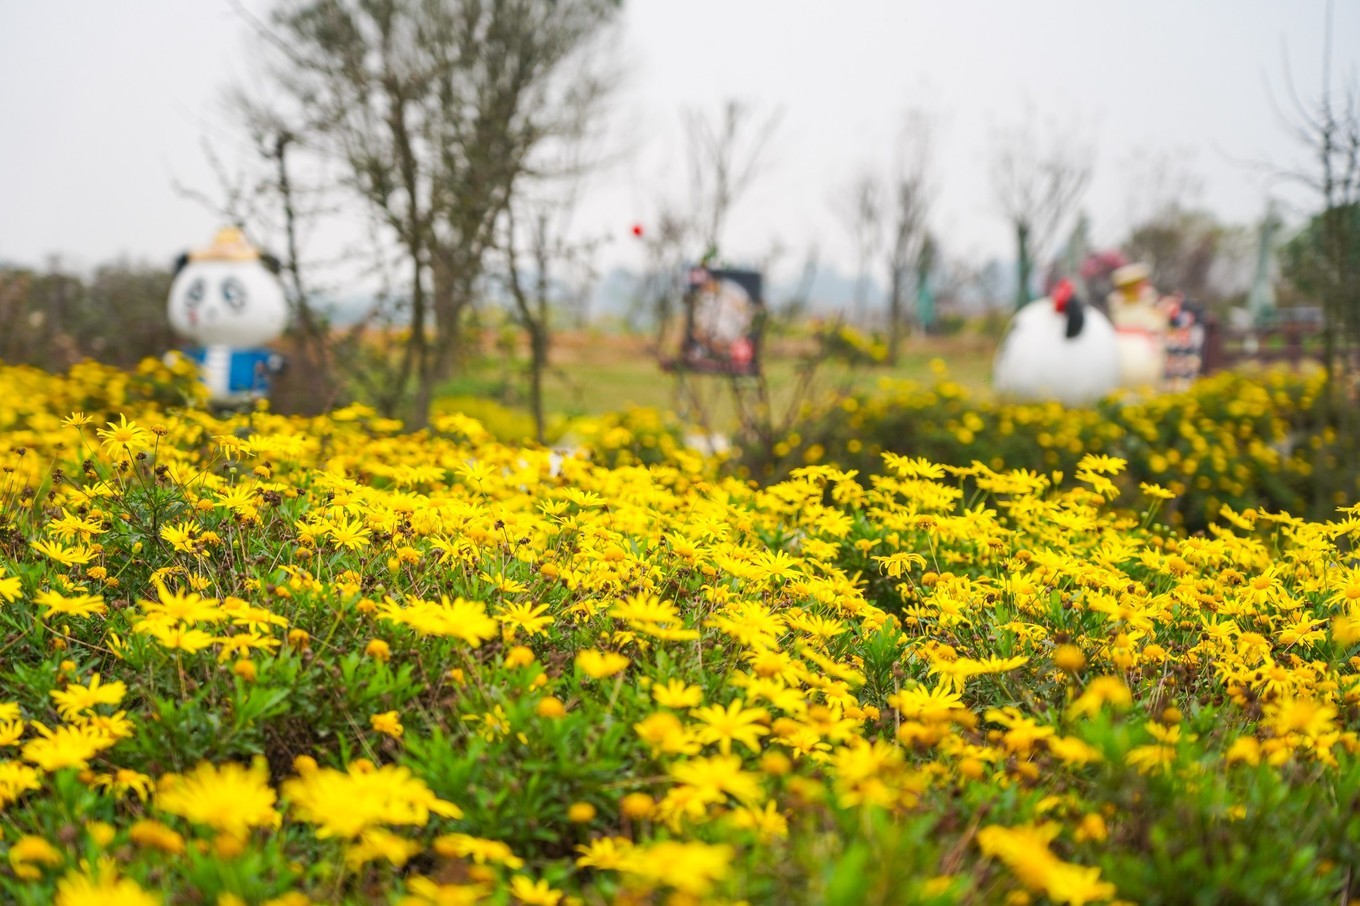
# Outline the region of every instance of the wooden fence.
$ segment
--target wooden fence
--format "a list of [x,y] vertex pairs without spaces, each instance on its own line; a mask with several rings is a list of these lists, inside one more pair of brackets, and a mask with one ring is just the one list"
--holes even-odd
[[[1206,375],[1245,363],[1272,364],[1287,364],[1296,368],[1308,361],[1320,362],[1324,351],[1325,332],[1321,323],[1313,320],[1284,321],[1272,325],[1242,329],[1224,325],[1211,315],[1206,321],[1202,371]],[[1351,350],[1353,357],[1357,351]]]

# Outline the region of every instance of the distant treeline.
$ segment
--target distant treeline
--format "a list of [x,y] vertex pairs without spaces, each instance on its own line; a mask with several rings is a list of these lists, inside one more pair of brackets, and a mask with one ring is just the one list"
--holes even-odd
[[124,261],[101,265],[87,277],[67,272],[58,263],[41,270],[0,266],[0,361],[61,371],[86,357],[129,368],[148,356],[160,356],[178,344],[166,316],[166,302],[173,275],[168,269]]

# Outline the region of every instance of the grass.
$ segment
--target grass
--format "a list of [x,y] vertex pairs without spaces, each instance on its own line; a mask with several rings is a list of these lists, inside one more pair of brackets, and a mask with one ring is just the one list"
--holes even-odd
[[[602,413],[642,405],[694,417],[697,405],[709,413],[709,427],[718,431],[728,430],[735,419],[731,382],[718,376],[690,375],[684,378],[690,390],[682,393],[680,377],[662,369],[649,337],[579,331],[557,334],[544,384],[545,407],[549,419]],[[928,382],[936,379],[930,363],[937,358],[945,362],[950,378],[977,391],[989,387],[994,341],[978,336],[914,337],[907,340],[896,366],[857,367],[831,362],[818,368],[815,386],[822,389],[839,388],[872,393],[884,382],[907,379]],[[487,348],[482,358],[471,364],[461,376],[441,386],[439,396],[488,397],[512,408],[528,411],[528,360],[522,348],[509,355]],[[787,406],[796,393],[801,348],[797,342],[773,337],[766,347],[765,370],[773,404],[779,409]]]

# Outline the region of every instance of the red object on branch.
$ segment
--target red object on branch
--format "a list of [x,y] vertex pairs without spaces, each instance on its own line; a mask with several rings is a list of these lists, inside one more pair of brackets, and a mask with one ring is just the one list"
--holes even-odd
[[632,234],[634,237],[641,238],[644,232],[644,227],[640,224],[634,224],[631,229]]

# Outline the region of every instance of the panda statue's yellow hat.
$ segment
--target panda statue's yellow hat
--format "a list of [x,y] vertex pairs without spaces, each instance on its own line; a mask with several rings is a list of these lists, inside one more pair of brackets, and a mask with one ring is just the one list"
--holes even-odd
[[239,228],[232,226],[219,230],[210,246],[192,251],[188,254],[189,261],[255,261],[260,259],[260,252],[247,241],[243,233]]

